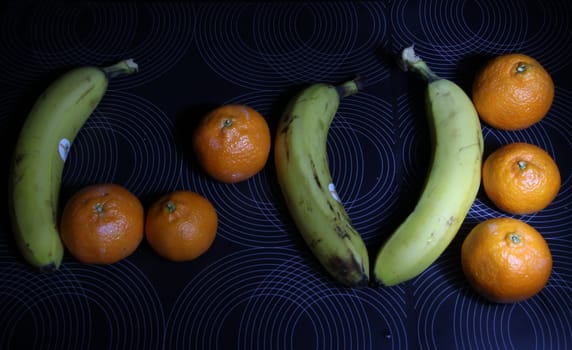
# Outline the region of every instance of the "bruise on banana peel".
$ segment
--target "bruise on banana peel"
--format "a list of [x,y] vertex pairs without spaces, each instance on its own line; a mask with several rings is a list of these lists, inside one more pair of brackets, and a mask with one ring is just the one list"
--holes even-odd
[[309,242],[308,245],[312,250],[316,248],[323,240],[320,238],[316,238],[318,239],[314,239]]
[[[92,85],[82,93],[75,102],[75,104],[80,104],[82,101],[84,99],[91,94],[95,87],[95,85]],[[88,103],[91,107],[91,108],[95,109],[99,102],[99,98],[92,98]],[[91,80],[89,77],[85,79],[89,82],[91,82]]]
[[347,260],[343,259],[336,255],[332,255],[326,262],[326,267],[328,270],[331,269],[335,271],[339,271],[342,276],[361,271],[361,277],[357,282],[353,279],[343,280],[341,282],[346,285],[350,285],[354,287],[364,287],[368,285],[369,279],[363,268],[362,264],[354,259]]
[[336,213],[335,214],[339,219],[339,214],[336,212],[335,212],[335,208],[333,207],[332,202],[331,204],[328,200],[327,204],[329,208],[332,212],[333,213]]
[[339,225],[337,225],[336,228],[336,232],[339,237],[343,239],[350,239],[350,235],[344,228]]
[[317,171],[315,163],[312,159],[310,161],[312,170],[313,178],[315,182],[320,190],[323,190],[323,187],[320,180],[320,177]]
[[290,151],[289,153],[290,145],[289,147],[290,141],[288,135],[290,131],[292,122],[299,117],[291,113],[286,114],[286,118],[282,123],[281,129],[280,129],[279,133],[282,134],[283,138],[285,153],[286,162],[287,161],[289,161],[290,157]]
[[457,220],[456,216],[451,215],[447,221],[446,220],[446,224],[449,226],[452,226],[456,221]]
[[287,134],[293,121],[298,117],[291,113],[288,113],[282,123],[282,129],[281,127],[280,133]]

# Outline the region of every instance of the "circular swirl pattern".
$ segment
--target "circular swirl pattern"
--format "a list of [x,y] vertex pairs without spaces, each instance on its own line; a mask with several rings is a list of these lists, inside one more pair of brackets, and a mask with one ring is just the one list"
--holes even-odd
[[[198,48],[203,59],[213,71],[234,84],[255,89],[281,88],[292,82],[321,81],[326,77],[335,81],[351,78],[356,74],[367,76],[374,83],[388,77],[388,71],[372,53],[384,42],[383,38],[387,30],[383,4],[369,3],[365,5],[357,3],[323,3],[317,2],[298,5],[284,3],[260,4],[218,4],[205,7],[203,17],[199,18],[197,33]],[[365,36],[359,35],[359,27],[363,24],[371,28],[370,34]]]
[[[206,273],[198,275],[189,282],[178,298],[168,319],[167,347],[171,349],[188,348],[210,349],[223,347],[221,335],[233,335],[232,341],[238,349],[290,349],[299,347],[316,349],[347,348],[365,349],[375,343],[390,339],[403,339],[405,335],[403,290],[399,288],[378,295],[349,289],[332,287],[331,282],[314,264],[308,264],[305,257],[301,257],[298,251],[290,250],[245,249],[220,259],[209,266]],[[385,324],[386,339],[371,333],[370,321],[380,319]],[[209,303],[200,302],[203,295],[209,295]],[[399,341],[401,348],[406,348],[406,342]],[[236,323],[240,325],[238,329],[232,329]]]
[[[28,18],[20,16],[10,16],[5,13],[0,13],[1,18],[0,23],[0,47],[2,52],[10,52],[10,55],[0,55],[0,61],[2,68],[3,83],[18,87],[22,87],[29,86],[34,80],[38,78],[40,71],[44,72],[49,70],[40,66],[37,60],[36,52],[31,48],[27,38],[22,34],[27,32],[29,23]],[[5,68],[10,67],[10,69]]]
[[[572,130],[572,123],[569,118],[570,110],[572,110],[572,92],[561,89],[556,89],[557,96],[548,114],[539,124],[547,130],[550,134],[549,141],[543,141],[542,145],[554,158],[559,168],[562,179],[562,183],[560,192],[552,204],[542,213],[546,212],[555,224],[560,225],[558,218],[563,216],[563,212],[570,212],[568,205],[572,199],[572,189],[570,185],[572,180],[572,165],[568,160],[567,153],[560,151],[572,149],[572,141],[569,130]],[[558,228],[553,226],[554,229]],[[564,227],[559,228],[564,229]]]
[[[572,163],[567,156],[572,148],[570,112],[572,105],[570,70],[572,37],[571,1],[430,1],[274,3],[77,3],[35,4],[22,2],[1,6],[0,19],[0,108],[5,163],[29,106],[45,86],[66,69],[87,64],[106,65],[131,57],[141,66],[137,74],[111,80],[108,93],[78,135],[64,168],[64,192],[92,182],[120,182],[146,201],[169,190],[191,189],[212,200],[220,215],[219,238],[207,254],[193,262],[177,264],[161,260],[145,245],[126,261],[110,266],[86,266],[66,257],[60,270],[50,275],[35,273],[20,257],[11,238],[6,206],[0,231],[0,348],[88,348],[309,349],[508,348],[571,349],[572,279],[570,213]],[[314,82],[337,83],[363,75],[372,87],[343,100],[331,127],[327,145],[328,159],[337,190],[354,224],[368,245],[372,262],[383,237],[378,231],[394,226],[414,203],[429,167],[429,137],[420,86],[416,94],[409,90],[408,74],[394,72],[393,51],[411,45],[436,73],[467,88],[478,63],[495,55],[514,51],[527,53],[540,61],[556,80],[555,101],[547,117],[533,128],[507,133],[484,125],[485,155],[502,144],[519,141],[535,143],[553,155],[563,175],[561,191],[550,207],[534,215],[518,216],[538,229],[546,238],[554,259],[553,272],[548,284],[535,298],[513,305],[489,304],[473,292],[465,281],[459,262],[461,241],[475,224],[488,218],[507,215],[494,208],[481,191],[457,236],[440,258],[416,279],[394,287],[346,289],[333,282],[310,252],[288,218],[271,159],[264,170],[248,181],[230,186],[214,182],[198,170],[184,145],[186,134],[173,112],[183,103],[195,106],[209,101],[249,104],[267,117],[272,131],[280,116],[284,93]]]
[[[0,46],[3,52],[13,52],[13,55],[1,55],[0,62],[8,67],[18,67],[17,70],[6,70],[5,81],[16,86],[27,86],[46,72],[69,69],[83,65],[110,65],[122,59],[132,58],[140,65],[140,72],[128,78],[121,77],[115,78],[112,86],[116,89],[132,88],[149,82],[163,75],[175,65],[187,52],[194,38],[194,10],[193,6],[174,5],[166,7],[153,4],[138,6],[133,2],[92,4],[84,6],[68,3],[51,4],[34,6],[23,24],[13,23],[17,18],[8,18],[1,32]],[[12,57],[19,58],[18,62],[11,61]]]
[[572,44],[572,38],[568,34],[572,26],[566,15],[572,10],[569,2],[560,1],[552,2],[533,1],[527,2],[510,1],[506,2],[493,1],[461,2],[451,0],[443,1],[432,0],[421,2],[404,1],[396,3],[390,9],[390,14],[395,23],[394,32],[396,47],[400,48],[415,44],[417,52],[437,74],[445,78],[452,78],[459,74],[454,68],[472,59],[471,56],[486,53],[491,55],[512,52],[524,52],[536,58],[551,72],[561,71],[572,57],[571,51],[554,56],[555,52],[561,52],[563,47]]
[[[456,240],[445,254],[432,266],[413,282],[414,288],[415,308],[419,314],[417,325],[420,346],[424,348],[436,348],[450,347],[451,332],[437,333],[433,331],[439,328],[438,324],[445,322],[453,326],[454,347],[461,349],[504,348],[530,348],[532,342],[536,345],[531,348],[540,349],[550,349],[567,343],[566,330],[571,328],[567,315],[571,312],[570,303],[563,305],[551,305],[554,300],[570,300],[569,292],[560,288],[554,288],[558,275],[553,275],[548,284],[536,297],[517,304],[490,304],[473,292],[465,282],[458,261],[461,240]],[[533,334],[532,338],[528,337],[521,343],[522,337],[507,337],[506,334]],[[560,260],[558,253],[554,256],[556,261]],[[544,312],[548,308],[555,312]]]
[[429,136],[427,119],[425,110],[414,110],[414,106],[418,105],[409,94],[398,97],[397,103],[397,107],[399,138],[401,149],[401,160],[403,163],[403,179],[408,187],[410,187],[414,190],[421,190],[414,187],[419,185],[425,177],[429,166],[428,160],[431,151],[430,149],[431,141]]
[[[481,303],[468,303],[466,299],[457,297],[455,303],[457,310],[454,323],[455,343],[459,348],[476,349],[489,347],[502,348],[530,348],[539,349],[566,348],[569,339],[558,336],[570,328],[570,324],[564,312],[570,312],[569,308],[546,304],[547,297],[538,296],[528,301],[509,305],[492,305],[484,310]],[[506,334],[529,334],[529,337],[507,337]],[[558,311],[554,314],[543,312],[548,308],[553,308]],[[548,295],[552,292],[548,286],[542,293]],[[492,318],[495,322],[491,323]]]
[[136,95],[118,91],[109,91],[78,134],[70,150],[64,169],[63,184],[67,186],[79,186],[96,182],[111,182],[122,184],[138,196],[158,193],[181,186],[180,174],[183,168],[183,159],[177,145],[173,131],[173,123],[165,113],[150,102]]
[[[133,4],[126,3],[103,7],[99,6],[77,7],[63,3],[55,6],[36,7],[30,16],[30,23],[33,23],[28,32],[31,47],[38,52],[42,52],[39,63],[43,66],[52,67],[63,62],[87,62],[91,60],[97,62],[124,54],[124,49],[132,41],[135,34],[134,22],[123,20],[131,18],[136,9]],[[69,48],[76,48],[74,51]]]
[[396,202],[396,198],[392,190],[396,187],[395,169],[397,162],[395,158],[395,138],[391,106],[388,102],[364,91],[342,100],[337,114],[332,123],[328,137],[327,147],[332,178],[335,183],[336,189],[354,225],[367,243],[375,239],[378,235],[378,231],[394,208]]
[[[19,262],[13,261],[2,261],[1,275],[3,282],[0,288],[0,296],[3,301],[0,305],[0,322],[3,326],[0,332],[0,347],[4,349],[13,348],[71,349],[82,348],[122,348],[135,347],[139,349],[158,349],[162,340],[164,318],[158,296],[144,274],[133,265],[126,261],[110,266],[100,267],[81,264],[65,259],[63,267],[55,274],[39,274],[34,271],[19,268]],[[12,339],[15,334],[28,334],[27,338]]]
[[[445,265],[445,259],[441,258],[427,270],[417,279],[413,283],[415,288],[413,292],[416,300],[415,308],[419,314],[417,321],[417,329],[419,333],[417,337],[421,347],[437,349],[450,341],[450,334],[436,334],[432,331],[437,328],[437,322],[444,322],[451,323],[450,319],[454,313],[449,307],[451,306],[450,298],[457,298],[459,283],[452,283],[457,276],[456,271],[450,271],[446,269],[450,266]],[[453,263],[452,266],[456,269],[458,264]],[[441,339],[437,338],[440,335],[444,337]]]

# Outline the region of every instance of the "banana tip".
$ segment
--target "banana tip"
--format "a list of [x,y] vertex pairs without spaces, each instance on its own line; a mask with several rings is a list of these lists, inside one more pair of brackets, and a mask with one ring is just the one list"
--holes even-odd
[[47,264],[40,267],[39,266],[39,271],[43,273],[53,273],[58,269],[59,265],[58,265],[54,262]]

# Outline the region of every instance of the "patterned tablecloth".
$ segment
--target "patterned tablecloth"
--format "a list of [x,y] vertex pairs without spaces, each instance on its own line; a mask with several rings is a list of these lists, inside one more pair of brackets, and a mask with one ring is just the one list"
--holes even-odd
[[[191,189],[214,201],[221,222],[213,248],[195,262],[171,263],[159,258],[144,242],[130,258],[110,266],[82,265],[66,253],[61,269],[51,275],[33,271],[16,251],[8,218],[6,186],[2,186],[0,233],[0,349],[434,349],[572,349],[572,208],[569,204],[572,193],[572,1],[429,0],[425,1],[333,2],[300,3],[180,2],[64,2],[45,4],[24,1],[0,4],[0,155],[5,164],[0,183],[8,183],[8,165],[18,131],[33,101],[55,77],[74,66],[107,64],[131,57],[141,66],[138,74],[113,80],[106,96],[78,135],[64,167],[62,201],[80,187],[97,182],[113,182],[126,186],[148,206],[159,194],[178,189]],[[535,226],[545,236],[554,257],[553,273],[546,288],[534,298],[517,304],[499,305],[486,302],[469,288],[460,268],[460,244],[475,223],[502,215],[480,192],[456,239],[435,263],[418,278],[394,287],[351,289],[336,284],[323,271],[292,224],[280,193],[271,160],[260,174],[243,183],[227,185],[214,182],[198,169],[189,150],[190,133],[197,120],[212,107],[233,102],[247,104],[263,113],[273,132],[286,100],[302,87],[315,82],[339,83],[360,74],[371,84],[358,94],[344,99],[330,131],[327,148],[333,178],[345,207],[372,254],[413,207],[428,169],[430,143],[423,103],[423,84],[417,77],[399,70],[394,58],[401,48],[412,44],[438,75],[453,80],[468,92],[476,69],[492,56],[510,52],[524,52],[538,59],[553,76],[556,86],[555,101],[546,119],[531,128],[513,133],[482,126],[487,154],[502,144],[521,140],[542,146],[556,159],[562,174],[562,190],[550,207],[534,215],[516,216]]]

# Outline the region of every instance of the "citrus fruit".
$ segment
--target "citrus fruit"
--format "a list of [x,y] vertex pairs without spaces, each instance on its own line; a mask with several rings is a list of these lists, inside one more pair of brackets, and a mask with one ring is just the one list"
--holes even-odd
[[544,238],[535,228],[521,220],[510,218],[492,218],[477,224],[466,237],[462,245],[461,252],[462,269],[468,281],[475,291],[491,301],[501,303],[510,303],[525,300],[535,295],[543,289],[547,283],[552,269],[552,256],[548,245]]
[[210,248],[215,238],[218,225],[218,219],[216,211],[211,202],[204,197],[194,192],[181,190],[168,193],[154,202],[149,209],[146,216],[145,235],[150,247],[161,256],[172,261],[188,261],[196,259]]
[[235,183],[248,179],[262,170],[266,163],[270,152],[270,133],[268,125],[264,117],[254,109],[246,105],[228,104],[214,109],[201,119],[194,133],[193,146],[198,162],[208,175],[223,183]]
[[476,75],[472,88],[472,100],[479,115],[483,121],[493,127],[504,130],[517,130],[526,128],[542,120],[548,112],[554,99],[554,84],[550,75],[537,60],[527,55],[514,53],[498,56],[487,63]]
[[554,199],[559,191],[561,183],[559,168],[551,156],[541,148],[532,144],[520,142],[515,142],[498,148],[486,158],[483,164],[482,176],[483,188],[489,199],[500,209],[511,214],[530,214],[546,208]]
[[82,188],[70,197],[63,210],[60,225],[60,234],[65,246],[76,259],[82,262],[100,264],[109,264],[117,262],[132,254],[142,241],[144,234],[144,209],[139,199],[127,189],[117,184],[94,184]]

